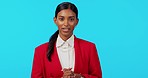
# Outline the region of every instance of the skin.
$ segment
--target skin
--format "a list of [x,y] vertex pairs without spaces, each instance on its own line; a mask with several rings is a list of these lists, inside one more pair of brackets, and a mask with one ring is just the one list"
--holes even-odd
[[[65,41],[71,37],[73,33],[74,28],[75,28],[78,23],[78,19],[76,18],[76,14],[70,9],[63,9],[65,10],[61,10],[57,15],[57,17],[54,17],[54,22],[57,26],[59,31],[59,36]],[[67,68],[63,69],[63,78],[79,78],[82,76],[80,74],[74,73],[75,72],[71,71],[71,68],[67,69],[65,69]]]
[[70,69],[63,69],[63,73],[64,73],[62,78],[80,78],[83,77],[79,74],[75,73],[72,71],[70,70],[73,68],[68,68]]
[[73,33],[74,28],[75,28],[78,23],[78,18],[77,20],[76,15],[72,10],[68,9],[63,9],[65,10],[61,10],[57,15],[57,17],[54,17],[54,21],[55,23],[58,27],[60,37],[65,41],[69,38],[70,38]]

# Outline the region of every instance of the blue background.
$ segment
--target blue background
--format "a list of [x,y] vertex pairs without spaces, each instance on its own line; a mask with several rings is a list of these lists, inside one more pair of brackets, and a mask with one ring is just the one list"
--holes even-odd
[[[148,0],[89,0],[65,0],[66,1],[70,1],[74,3],[78,7],[79,11],[79,17],[80,21],[74,32],[77,37],[93,42],[96,44],[101,64],[103,74],[103,78],[148,78]],[[54,14],[56,6],[60,3],[64,1],[64,0],[0,0],[0,78],[30,78],[31,71],[32,67],[32,63],[34,52],[34,48],[39,45],[48,41],[50,36],[57,30],[57,28],[53,21]]]

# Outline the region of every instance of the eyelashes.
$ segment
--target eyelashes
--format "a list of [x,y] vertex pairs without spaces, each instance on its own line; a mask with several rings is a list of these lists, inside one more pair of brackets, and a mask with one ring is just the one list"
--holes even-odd
[[[70,17],[69,16],[68,21],[72,22],[76,20],[75,19],[74,17]],[[59,17],[58,20],[63,21],[67,19],[63,17]]]
[[64,18],[58,18],[60,21],[64,21]]

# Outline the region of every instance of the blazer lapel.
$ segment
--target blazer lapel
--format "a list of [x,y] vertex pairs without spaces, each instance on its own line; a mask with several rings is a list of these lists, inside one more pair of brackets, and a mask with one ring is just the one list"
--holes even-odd
[[75,63],[74,72],[77,73],[81,73],[83,67],[82,63],[83,65],[82,59],[80,45],[79,40],[75,37],[74,36],[74,41],[75,55]]
[[[55,66],[53,67],[56,72],[57,76],[58,74],[59,76],[64,74],[63,73],[61,70],[62,70],[62,66],[61,66],[59,58],[57,53],[56,44],[54,47],[54,55],[53,53],[54,57],[52,60],[55,60],[53,62],[55,63],[53,65]],[[60,74],[61,75],[59,75],[59,74]]]

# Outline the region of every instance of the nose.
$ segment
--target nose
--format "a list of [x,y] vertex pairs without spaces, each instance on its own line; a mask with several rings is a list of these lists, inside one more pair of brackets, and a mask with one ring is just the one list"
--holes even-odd
[[64,22],[64,26],[68,26],[68,20],[65,20]]

